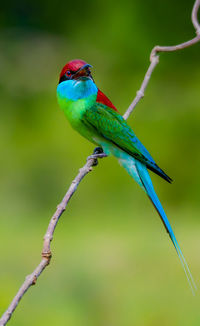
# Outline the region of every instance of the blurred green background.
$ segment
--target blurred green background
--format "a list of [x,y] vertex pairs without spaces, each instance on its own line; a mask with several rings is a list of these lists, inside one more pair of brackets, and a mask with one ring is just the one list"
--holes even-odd
[[[39,262],[43,236],[50,218],[74,177],[94,147],[71,129],[56,101],[56,87],[60,70],[67,61],[76,58],[82,58],[94,66],[93,72],[96,83],[110,98],[120,111],[124,113],[140,85],[149,63],[149,55],[153,45],[172,45],[192,38],[195,34],[190,18],[193,0],[145,1],[136,0],[110,1],[103,0],[89,1],[20,1],[1,3],[0,22],[0,206],[0,250],[1,256],[0,279],[0,315],[5,310],[27,274],[31,273]],[[145,195],[113,158],[102,160],[92,173],[85,178],[70,202],[57,227],[52,245],[53,257],[50,265],[24,297],[8,325],[15,326],[35,325],[112,326],[200,325],[199,292],[193,297],[174,249],[154,209]],[[174,180],[172,186],[152,174],[156,189],[174,229],[197,284],[200,288],[200,261],[199,257],[200,237],[199,213],[200,209],[200,146],[200,67],[199,60],[200,43],[181,52],[161,54],[160,63],[154,72],[144,98],[139,104],[129,120],[130,125],[158,163]]]

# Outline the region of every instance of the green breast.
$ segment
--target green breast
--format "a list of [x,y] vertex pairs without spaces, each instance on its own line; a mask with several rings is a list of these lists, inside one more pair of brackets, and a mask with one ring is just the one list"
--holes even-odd
[[65,98],[58,96],[58,102],[61,108],[64,112],[72,127],[76,129],[77,125],[78,127],[86,110],[93,106],[96,100],[96,95],[92,95],[87,98],[81,99],[75,100],[77,101],[71,100],[69,100]]
[[96,101],[96,95],[92,95],[87,98],[81,99],[75,101],[71,100],[67,100],[62,98],[58,96],[58,101],[60,106],[71,125],[75,130],[79,132],[82,136],[86,138],[90,141],[96,144],[93,139],[93,133],[83,122],[83,117],[86,111],[87,110],[93,106]]

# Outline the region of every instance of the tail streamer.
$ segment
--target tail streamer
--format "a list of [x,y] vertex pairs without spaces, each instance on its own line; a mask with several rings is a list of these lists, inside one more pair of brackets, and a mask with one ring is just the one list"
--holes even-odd
[[187,278],[189,284],[193,294],[194,295],[197,288],[192,275],[183,254],[177,241],[171,226],[162,206],[157,195],[155,191],[150,177],[146,167],[144,165],[137,161],[136,164],[137,170],[140,177],[142,183],[148,196],[156,209],[161,218],[162,221],[169,235],[178,255]]

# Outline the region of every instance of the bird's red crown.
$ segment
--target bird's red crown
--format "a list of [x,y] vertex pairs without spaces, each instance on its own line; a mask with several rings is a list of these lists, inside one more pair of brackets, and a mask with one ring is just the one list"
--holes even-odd
[[80,69],[83,65],[88,64],[84,61],[79,59],[74,59],[76,60],[69,61],[63,68],[60,74],[60,78],[65,75],[66,72],[69,71],[75,72],[79,70],[77,69]]

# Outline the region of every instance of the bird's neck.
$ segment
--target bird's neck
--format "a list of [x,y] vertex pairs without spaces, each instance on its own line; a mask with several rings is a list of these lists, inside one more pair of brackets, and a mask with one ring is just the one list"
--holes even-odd
[[76,101],[77,100],[87,98],[91,96],[92,95],[97,95],[98,90],[97,87],[94,82],[90,79],[85,79],[87,80],[70,80],[64,81],[59,84],[57,88],[58,97],[68,100]]
[[67,118],[73,127],[78,130],[81,128],[80,123],[85,112],[95,104],[98,90],[95,84],[92,80],[88,79],[87,80],[81,81],[70,80],[61,82],[57,88],[57,95],[59,104],[61,108],[64,112]]

